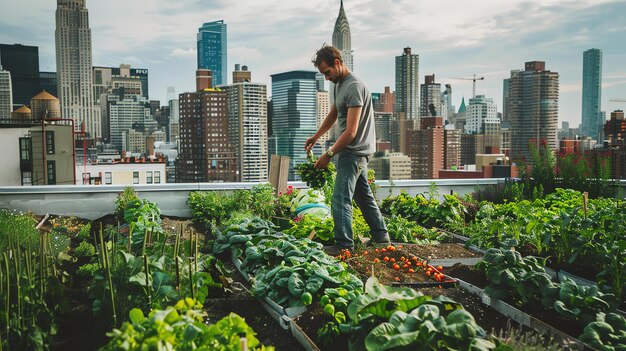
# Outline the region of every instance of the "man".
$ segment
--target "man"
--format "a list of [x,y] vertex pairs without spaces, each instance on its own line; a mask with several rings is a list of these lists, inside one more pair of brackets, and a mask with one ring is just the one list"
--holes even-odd
[[376,150],[375,125],[371,95],[365,83],[351,72],[344,63],[339,50],[331,46],[323,46],[316,54],[312,60],[316,68],[329,80],[334,83],[334,104],[314,136],[306,139],[305,150],[311,150],[319,138],[327,132],[337,120],[341,134],[335,143],[316,161],[315,168],[326,168],[333,156],[337,154],[337,172],[331,204],[334,224],[335,247],[329,254],[337,254],[343,249],[354,249],[352,221],[352,199],[356,202],[370,228],[372,240],[377,243],[389,244],[389,236],[383,218],[367,181],[367,165],[369,158]]

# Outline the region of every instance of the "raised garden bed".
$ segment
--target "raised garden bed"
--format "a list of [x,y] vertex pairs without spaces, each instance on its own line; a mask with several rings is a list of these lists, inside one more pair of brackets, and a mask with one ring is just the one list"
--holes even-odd
[[449,278],[440,271],[443,267],[434,267],[427,262],[429,261],[416,254],[420,250],[412,250],[417,247],[423,249],[423,245],[407,246],[403,245],[390,245],[385,248],[369,248],[353,254],[347,253],[342,254],[339,258],[349,265],[348,266],[360,275],[363,280],[365,280],[372,275],[377,277],[380,283],[388,285],[421,286],[449,286],[455,284],[454,280]]
[[282,350],[305,350],[295,338],[290,331],[279,327],[276,321],[266,312],[261,304],[253,297],[246,298],[235,298],[209,299],[204,303],[204,308],[208,314],[208,321],[212,323],[233,312],[244,318],[247,324],[254,329],[260,342],[265,345],[270,345],[275,347],[277,351]]
[[509,316],[518,322],[541,333],[548,333],[561,343],[571,349],[581,350],[586,349],[593,349],[577,339],[582,332],[584,325],[573,320],[565,318],[553,311],[548,310],[537,304],[530,304],[518,305],[511,301],[504,301],[490,297],[483,290],[489,283],[483,272],[473,267],[459,265],[455,265],[447,270],[448,274],[460,280],[461,287],[470,292],[481,297],[484,303],[489,305],[501,312]]

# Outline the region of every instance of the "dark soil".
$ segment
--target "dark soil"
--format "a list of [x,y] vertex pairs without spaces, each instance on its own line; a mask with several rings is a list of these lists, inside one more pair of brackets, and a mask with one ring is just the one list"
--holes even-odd
[[208,315],[208,319],[210,323],[214,323],[233,312],[244,318],[246,322],[255,332],[256,336],[263,345],[270,346],[274,346],[277,351],[303,350],[302,346],[296,341],[288,330],[284,330],[274,319],[269,316],[267,312],[254,297],[241,298],[211,299],[207,300],[204,304],[204,308]]
[[[226,292],[214,291],[213,299],[205,300],[204,309],[208,316],[208,321],[213,323],[233,312],[243,317],[256,333],[261,344],[275,346],[276,350],[302,350],[301,346],[288,330],[282,329],[278,322],[273,319],[256,299],[250,296],[248,284],[237,270],[230,260],[230,255],[222,255],[220,258],[227,269],[232,272],[230,282]],[[74,273],[81,264],[77,263],[64,268],[72,278],[66,285],[65,294],[67,305],[64,312],[57,319],[59,330],[52,346],[52,350],[97,350],[108,341],[107,333],[113,328],[106,319],[94,317],[91,310],[91,301],[88,297],[87,290],[88,279],[82,279]],[[188,238],[190,233],[195,232],[204,234],[203,228],[184,218],[163,217],[162,227],[168,232],[172,233],[180,230],[180,225],[183,225],[184,238]],[[92,228],[92,234],[99,232],[101,223],[103,229],[109,226],[118,227],[118,219],[113,215],[107,215],[91,222]],[[51,216],[42,227],[42,230],[49,231],[53,228],[50,220],[58,216]],[[71,224],[85,224],[90,222],[82,219],[72,219]],[[43,216],[37,220],[43,220]]]
[[552,263],[548,262],[548,266],[553,269],[557,271],[562,270],[566,272],[591,281],[595,282],[598,271],[599,266],[595,264],[579,264],[581,263],[567,264],[568,263],[562,264]]
[[[562,331],[575,338],[581,334],[584,327],[579,322],[569,319],[563,317],[554,311],[543,308],[540,302],[527,303],[523,305],[507,300],[503,301],[515,307],[545,323],[554,327]],[[452,277],[460,279],[473,285],[484,289],[489,283],[483,272],[472,267],[458,264],[447,269],[446,273]]]
[[[486,332],[497,334],[501,332],[505,332],[511,328],[520,328],[518,324],[482,303],[480,298],[460,288],[441,289],[439,288],[420,288],[416,289],[426,295],[435,296],[443,295],[452,299],[458,302],[473,315],[477,322]],[[317,331],[327,323],[331,321],[331,318],[324,314],[322,308],[315,304],[304,314],[296,318],[296,321],[306,334],[310,336],[322,350],[348,350],[348,338],[343,336],[333,341],[332,345],[325,347],[322,346],[320,341],[316,339]]]
[[408,250],[402,245],[398,245],[396,250],[392,251],[382,248],[370,248],[353,254],[349,256],[344,255],[340,257],[345,263],[365,280],[372,275],[372,269],[374,270],[373,275],[377,277],[380,283],[390,285],[394,283],[436,283],[440,280],[435,279],[434,272],[428,272],[426,262],[422,257],[417,256]]
[[[219,256],[227,269],[232,272],[232,280],[230,289],[233,293],[226,298],[212,299],[207,300],[204,304],[204,309],[208,314],[209,322],[213,323],[233,312],[244,318],[246,322],[255,332],[256,336],[263,345],[270,346],[274,346],[277,351],[304,350],[299,343],[292,335],[290,331],[282,329],[278,322],[271,317],[256,298],[252,297],[249,291],[250,285],[239,272],[230,259],[230,254]],[[316,328],[313,334],[307,334],[314,338],[316,334]]]
[[454,243],[443,243],[445,244],[430,245],[403,244],[403,249],[417,256],[429,260],[457,258],[463,258],[482,257],[482,254],[477,253],[466,248],[462,244]]
[[460,279],[475,286],[483,288],[487,286],[489,283],[485,275],[482,271],[476,269],[472,266],[468,266],[460,264],[456,264],[451,267],[446,268],[446,273],[452,277]]
[[316,344],[321,350],[330,350],[335,351],[348,350],[348,337],[342,335],[331,343],[333,344],[325,347],[322,345],[321,341],[317,339],[317,331],[324,326],[327,322],[331,322],[333,318],[325,314],[319,304],[312,304],[305,313],[295,318],[295,320],[298,325]]
[[494,310],[490,307],[482,303],[480,297],[470,293],[460,287],[443,289],[437,288],[418,288],[416,290],[426,295],[434,296],[432,297],[443,295],[461,304],[466,310],[472,314],[476,321],[486,332],[496,335],[506,331],[512,327],[518,328],[521,326],[516,322]]

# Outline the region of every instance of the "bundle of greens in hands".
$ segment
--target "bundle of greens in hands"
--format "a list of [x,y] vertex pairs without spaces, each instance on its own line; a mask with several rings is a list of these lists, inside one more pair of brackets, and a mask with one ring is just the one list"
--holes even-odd
[[318,169],[314,167],[317,159],[310,150],[307,154],[307,162],[299,164],[297,167],[297,172],[301,178],[310,188],[315,189],[321,189],[327,182],[332,184],[332,179],[335,172],[335,166],[333,163],[329,163],[327,167]]

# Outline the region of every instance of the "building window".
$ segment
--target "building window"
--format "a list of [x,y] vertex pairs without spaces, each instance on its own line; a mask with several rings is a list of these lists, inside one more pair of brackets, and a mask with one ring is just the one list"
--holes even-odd
[[139,184],[139,172],[133,172],[133,184]]
[[155,184],[159,184],[161,183],[160,178],[160,171],[155,171],[154,174],[154,182]]
[[112,184],[112,173],[110,172],[105,172],[105,184]]
[[23,161],[30,161],[32,158],[32,154],[31,139],[29,138],[19,138],[20,150],[20,160]]
[[146,183],[148,184],[152,184],[152,171],[146,171]]
[[56,161],[52,160],[48,160],[47,163],[47,181],[48,179],[47,185],[56,185]]
[[23,173],[22,171],[21,177],[22,185],[32,185],[32,172],[28,171],[24,171]]
[[46,142],[46,153],[49,154],[54,154],[55,152],[54,132],[55,131],[47,131],[45,132]]

